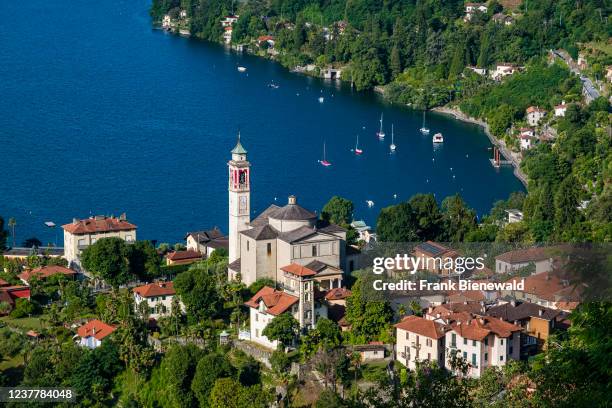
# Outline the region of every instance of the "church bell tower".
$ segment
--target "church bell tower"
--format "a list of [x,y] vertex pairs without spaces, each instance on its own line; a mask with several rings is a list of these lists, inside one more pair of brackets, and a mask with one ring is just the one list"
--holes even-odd
[[247,160],[247,152],[242,145],[240,139],[240,133],[238,133],[237,144],[231,152],[232,156],[228,164],[229,171],[228,176],[229,204],[229,262],[231,263],[240,257],[240,232],[247,229],[250,221],[250,164]]

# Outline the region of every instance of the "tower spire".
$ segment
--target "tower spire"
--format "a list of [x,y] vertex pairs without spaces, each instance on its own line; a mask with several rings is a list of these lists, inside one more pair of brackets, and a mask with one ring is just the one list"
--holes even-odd
[[239,129],[238,131],[237,138],[237,142],[235,148],[230,152],[234,154],[239,154],[243,155],[247,154],[247,152],[244,148],[241,143],[241,134]]

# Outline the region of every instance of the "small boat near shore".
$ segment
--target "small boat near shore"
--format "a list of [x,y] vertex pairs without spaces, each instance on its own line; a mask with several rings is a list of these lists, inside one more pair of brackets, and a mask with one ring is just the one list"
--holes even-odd
[[443,143],[444,141],[443,135],[441,133],[437,133],[433,135],[432,142],[437,144],[438,143]]
[[331,166],[332,163],[326,160],[326,145],[324,141],[323,148],[323,159],[318,161],[320,164],[325,167]]
[[237,68],[238,72],[246,72],[247,70],[247,68],[242,66],[238,66]]
[[427,135],[430,133],[430,129],[426,127],[426,111],[423,111],[423,116],[422,127],[419,129],[420,131],[423,135]]
[[394,126],[392,123],[392,142],[390,146],[390,148],[391,152],[395,152],[396,148],[396,145],[394,143]]
[[363,150],[359,148],[358,144],[359,140],[359,136],[357,135],[356,143],[354,151],[356,155],[361,155],[363,152]]

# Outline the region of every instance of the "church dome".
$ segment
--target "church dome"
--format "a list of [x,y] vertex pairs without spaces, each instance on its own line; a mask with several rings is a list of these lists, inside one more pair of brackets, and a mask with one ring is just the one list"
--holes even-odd
[[313,226],[317,218],[316,214],[304,208],[297,204],[296,196],[289,196],[288,204],[272,211],[268,216],[270,225],[282,232],[293,230],[303,226]]

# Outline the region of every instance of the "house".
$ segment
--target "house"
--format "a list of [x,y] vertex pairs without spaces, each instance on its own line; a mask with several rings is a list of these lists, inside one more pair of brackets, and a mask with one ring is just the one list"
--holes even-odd
[[[556,275],[549,272],[542,272],[524,278],[524,284],[524,290],[520,291],[502,291],[501,296],[510,296],[520,301],[528,301],[535,304],[551,308],[558,308],[559,302],[575,302],[579,295],[573,287],[569,286],[567,282]],[[515,277],[510,281],[517,281],[523,278]]]
[[527,122],[528,122],[530,126],[537,126],[542,119],[543,119],[546,114],[546,110],[533,106],[531,106],[527,108],[526,113]]
[[462,357],[469,365],[467,376],[473,378],[479,378],[487,367],[492,366],[500,367],[505,365],[509,359],[520,360],[520,337],[521,327],[490,316],[478,316],[467,314],[455,317],[455,320],[448,325],[449,329],[445,335],[445,341],[447,352],[447,367],[450,367],[450,358],[454,355]]
[[502,13],[497,13],[492,16],[492,21],[493,21],[498,24],[502,24],[506,26],[511,26],[514,22],[514,18],[508,15],[506,15]]
[[169,14],[165,14],[162,19],[162,27],[163,29],[168,30],[172,29],[174,24],[170,15]]
[[[136,287],[132,290],[134,294],[135,308],[138,311],[142,302],[146,302],[149,308],[149,317],[155,319],[172,314],[172,306],[173,300],[176,295],[173,285],[173,282],[155,282],[145,285]],[[183,302],[179,302],[182,311],[184,308]]]
[[34,277],[39,280],[43,280],[51,276],[60,274],[69,278],[72,279],[77,275],[77,272],[69,268],[57,265],[49,265],[25,271],[18,275],[19,278],[24,284],[29,285],[30,280]]
[[577,60],[577,64],[580,70],[584,70],[587,69],[588,65],[587,59],[586,58],[584,54],[580,53],[578,56]]
[[465,313],[483,316],[485,315],[485,310],[484,303],[477,301],[466,301],[462,302],[450,302],[441,304],[436,306],[432,306],[428,308],[425,314],[425,319],[437,321],[441,323],[446,323],[458,314]]
[[298,313],[298,308],[299,298],[288,294],[283,291],[277,290],[267,286],[263,286],[250,300],[245,303],[250,309],[250,340],[264,346],[276,350],[279,342],[270,340],[262,334],[265,328],[275,317],[285,313],[290,313],[295,317]]
[[233,30],[231,25],[229,26],[225,26],[224,29],[223,37],[224,41],[226,44],[230,44],[232,39],[232,34]]
[[104,339],[115,331],[116,327],[107,324],[97,319],[93,319],[78,328],[76,336],[80,338],[79,345],[92,349],[99,347]]
[[55,258],[60,258],[64,256],[64,248],[60,247],[34,247],[30,248],[26,247],[12,247],[6,251],[1,254],[1,256],[7,259],[25,261],[29,257],[34,255],[40,258],[44,257]]
[[553,248],[533,247],[535,248],[519,249],[501,254],[496,257],[496,274],[512,273],[533,263],[535,267],[535,274],[552,270],[552,261]]
[[201,253],[191,249],[181,251],[173,251],[166,255],[166,263],[168,266],[173,265],[181,265],[194,263],[198,261],[202,260],[202,254]]
[[491,79],[498,81],[519,71],[520,68],[515,64],[509,63],[501,63],[497,64],[495,70],[491,74]]
[[486,76],[487,74],[487,69],[474,66],[467,66],[467,70],[468,69],[477,74],[481,76]]
[[483,14],[487,13],[488,9],[488,8],[485,3],[474,3],[470,2],[465,4],[465,14],[464,21],[466,22],[471,21],[474,15],[478,13],[482,13]]
[[225,27],[230,27],[238,20],[239,16],[237,15],[230,14],[221,20],[221,23],[222,27],[227,28]]
[[533,128],[529,127],[523,127],[521,128],[520,129],[520,135],[523,136],[534,137],[535,135],[535,131]]
[[27,286],[9,286],[5,285],[0,288],[0,303],[7,303],[8,307],[0,309],[0,314],[8,314],[14,309],[15,305],[17,299],[22,298],[29,300],[30,298],[30,288]]
[[109,216],[97,216],[79,220],[75,218],[72,223],[66,224],[62,226],[64,233],[64,255],[70,267],[80,267],[80,257],[82,250],[95,243],[98,239],[112,237],[117,237],[122,239],[128,243],[132,243],[136,241],[136,234],[137,226],[127,221],[125,213],[119,217]]
[[568,314],[560,310],[545,307],[529,302],[519,302],[513,301],[500,304],[492,307],[487,310],[487,315],[498,318],[510,323],[520,326],[523,330],[521,345],[522,358],[534,354],[547,348],[546,342],[555,329],[565,329],[567,326],[566,319]]
[[345,288],[333,288],[325,293],[325,300],[330,304],[334,304],[339,305],[346,306],[346,300],[352,293],[351,291]]
[[406,367],[413,370],[416,368],[416,362],[425,360],[436,362],[443,367],[445,362],[445,336],[446,328],[443,324],[417,316],[411,315],[406,317],[399,323],[394,326],[396,329],[396,359]]
[[188,232],[185,237],[187,250],[191,250],[196,251],[204,255],[207,259],[215,250],[220,249],[228,250],[228,245],[229,243],[228,238],[218,227],[212,228],[214,229]]
[[567,109],[567,105],[564,100],[562,102],[560,105],[556,105],[554,108],[554,116],[557,117],[564,117]]
[[369,344],[361,345],[356,345],[352,347],[353,351],[359,354],[362,362],[367,362],[381,360],[385,358],[385,354],[386,348],[382,342],[370,342]]
[[187,17],[187,10],[183,9],[181,9],[179,13],[179,17],[182,19],[186,19]]
[[264,36],[259,36],[257,40],[257,44],[260,48],[265,42],[268,46],[268,47],[273,48],[275,44],[275,40],[273,36],[269,35],[262,35]]
[[523,221],[524,216],[523,212],[517,209],[507,209],[505,211],[507,215],[507,222],[510,223],[514,223]]
[[535,144],[536,140],[536,138],[532,136],[526,135],[521,134],[519,137],[521,150],[528,150],[532,148]]
[[321,290],[329,290],[335,288],[342,288],[343,282],[343,273],[342,269],[333,266],[317,260],[313,260],[305,265],[305,267],[315,272],[314,279]]
[[455,272],[454,264],[455,264],[454,260],[459,257],[459,254],[455,251],[441,244],[430,241],[418,244],[414,249],[414,257],[423,259],[421,265],[425,266],[420,269],[441,275],[448,276]]
[[341,79],[342,71],[342,70],[331,67],[326,68],[321,70],[321,75],[324,79],[333,80],[337,80]]

